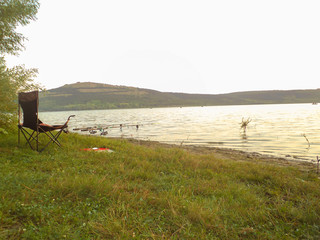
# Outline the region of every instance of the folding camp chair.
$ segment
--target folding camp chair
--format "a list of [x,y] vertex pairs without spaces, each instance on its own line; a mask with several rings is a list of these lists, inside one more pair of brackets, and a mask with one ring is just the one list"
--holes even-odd
[[[58,138],[62,132],[67,132],[68,123],[71,117],[76,116],[74,115],[69,116],[66,122],[62,125],[52,125],[44,124],[38,117],[39,93],[37,90],[32,92],[20,92],[18,95],[18,104],[19,102],[18,111],[19,118],[18,127],[18,142],[20,145],[20,131],[25,138],[31,149],[36,150],[39,152],[43,151],[50,143],[54,143],[61,148],[61,144],[58,140]],[[49,140],[42,149],[39,149],[39,143],[40,145],[39,136],[40,133],[44,133],[49,139]],[[21,123],[21,117],[20,119],[21,114],[20,107],[22,108],[23,112],[23,123]],[[27,128],[32,130],[32,132],[27,130]]]

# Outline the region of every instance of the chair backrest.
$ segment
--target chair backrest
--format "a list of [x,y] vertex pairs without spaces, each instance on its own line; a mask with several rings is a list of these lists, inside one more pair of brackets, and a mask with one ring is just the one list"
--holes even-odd
[[31,92],[20,92],[18,95],[18,101],[23,111],[23,127],[26,127],[31,129],[37,131],[37,123],[39,123],[38,116],[38,104],[39,100],[38,95],[38,91],[35,91]]

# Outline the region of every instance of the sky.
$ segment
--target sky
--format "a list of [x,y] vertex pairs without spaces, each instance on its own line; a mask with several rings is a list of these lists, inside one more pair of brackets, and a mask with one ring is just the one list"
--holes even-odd
[[24,27],[16,29],[27,37],[26,48],[18,57],[6,56],[8,66],[23,64],[28,68],[36,68],[40,71],[35,81],[50,89],[77,82],[93,82],[152,89],[165,92],[175,92],[216,94],[243,91],[268,90],[315,89],[320,87],[320,0],[314,0],[200,0],[89,0],[39,0],[40,4],[37,20]]

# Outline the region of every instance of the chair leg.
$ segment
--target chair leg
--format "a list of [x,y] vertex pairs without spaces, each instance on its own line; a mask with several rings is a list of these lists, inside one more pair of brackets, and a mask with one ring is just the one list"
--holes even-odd
[[61,144],[60,143],[57,139],[61,134],[63,130],[62,128],[58,133],[54,135],[51,131],[49,131],[50,135],[46,132],[43,132],[50,138],[49,142],[38,152],[42,152],[50,143],[54,143],[59,147],[61,148]]
[[[28,135],[30,136],[28,140],[29,142],[30,140],[30,143],[34,141],[38,142],[39,145],[40,143],[40,142],[38,138],[38,137],[40,133],[39,133],[35,131],[33,131],[31,135],[29,133]],[[34,135],[35,132],[36,134],[36,136],[32,136]]]
[[48,132],[52,135],[50,136],[47,132],[43,132],[47,135],[47,137],[51,138],[50,139],[49,143],[53,142],[54,143],[58,145],[60,147],[61,145],[57,140],[56,138],[59,137],[60,133],[61,135],[61,131],[60,131],[55,135],[51,133],[51,131]]
[[49,132],[51,136],[55,139],[57,145],[58,144],[60,147],[61,145],[61,144],[58,140],[58,138],[62,132],[61,129],[55,136],[51,131]]
[[[39,128],[37,124],[36,132],[37,136],[36,134],[36,151],[39,152]],[[38,118],[37,121],[38,123]]]
[[18,145],[20,145],[20,130],[21,132],[19,125],[18,127]]
[[[26,144],[28,144],[32,150],[37,150],[35,151],[42,152],[50,143],[54,143],[59,147],[61,147],[61,144],[58,139],[61,134],[63,131],[63,129],[61,129],[55,134],[51,131],[45,132],[44,130],[43,133],[49,138],[49,142],[42,148],[40,150],[40,145],[39,138],[40,132],[36,131],[34,131],[31,133],[30,133],[25,129],[23,127],[19,126],[19,130],[18,131],[20,135],[20,130],[26,140]],[[20,145],[20,136],[19,134],[18,136],[18,141]],[[35,141],[35,144],[32,144],[33,141]]]
[[[35,131],[31,132],[33,133],[31,134],[25,130],[26,129],[21,128],[21,132],[25,138],[31,149],[34,150],[34,149],[31,144],[32,141],[34,140],[33,135]],[[29,137],[27,136],[28,134],[29,136]]]

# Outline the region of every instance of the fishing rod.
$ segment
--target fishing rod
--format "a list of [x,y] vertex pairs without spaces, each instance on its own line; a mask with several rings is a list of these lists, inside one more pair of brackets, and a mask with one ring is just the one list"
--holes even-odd
[[148,125],[153,125],[156,123],[138,124],[140,123],[134,124],[125,124],[122,123],[118,124],[110,124],[108,125],[98,124],[92,127],[81,127],[73,128],[74,131],[79,131],[79,130],[83,131],[87,131],[91,129],[92,130],[98,130],[103,129],[116,128],[133,127],[138,127]]
[[129,128],[130,127],[135,127],[137,131],[139,128],[140,127],[146,125],[153,125],[153,123],[145,124],[121,124],[123,123],[119,124],[99,125],[91,127],[81,127],[73,128],[73,131],[89,132],[91,134],[95,134],[99,131],[102,133],[99,135],[107,135],[108,133],[106,130],[114,128],[118,128],[122,131],[123,128],[125,127]]

